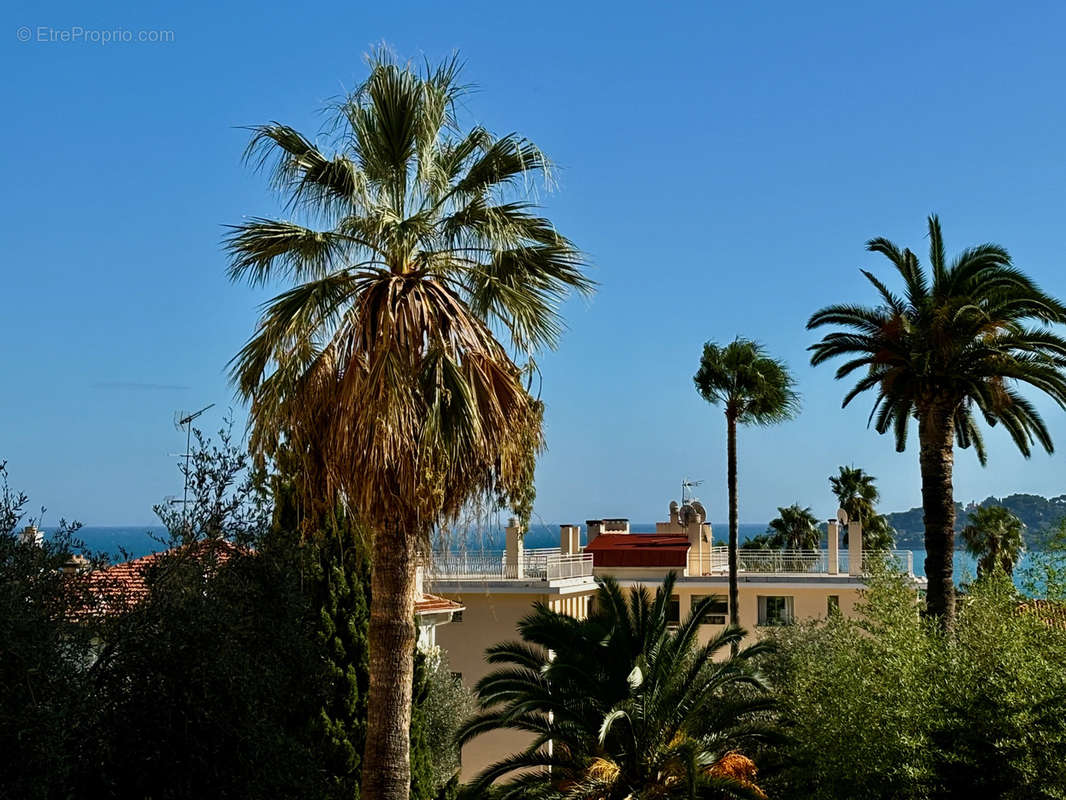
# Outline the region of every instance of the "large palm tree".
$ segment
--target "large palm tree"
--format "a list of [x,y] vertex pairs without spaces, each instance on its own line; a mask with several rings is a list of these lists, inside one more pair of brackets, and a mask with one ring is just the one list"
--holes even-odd
[[738,625],[738,553],[737,425],[772,425],[792,418],[799,411],[799,398],[794,389],[795,382],[784,362],[771,358],[760,343],[739,337],[723,347],[711,342],[704,345],[700,366],[694,378],[696,389],[706,402],[723,407],[727,424],[727,474],[729,513],[728,565],[729,579],[729,611],[731,625]]
[[868,271],[862,271],[877,291],[879,305],[872,307],[849,304],[831,305],[812,315],[807,328],[837,325],[845,330],[830,333],[811,347],[815,366],[838,356],[848,359],[835,372],[839,380],[859,370],[861,377],[844,398],[844,407],[865,390],[877,391],[870,419],[878,433],[894,432],[897,451],[905,449],[909,419],[917,419],[925,532],[928,612],[949,627],[954,619],[954,589],[952,581],[955,512],[952,479],[955,443],[964,448],[973,446],[982,465],[987,458],[976,414],[990,425],[1002,424],[1026,458],[1035,441],[1050,453],[1054,449],[1047,427],[1034,406],[1018,390],[1018,384],[1030,384],[1066,408],[1066,341],[1046,328],[1047,324],[1066,322],[1066,307],[1040,289],[1012,264],[1008,253],[999,245],[985,244],[969,248],[949,262],[945,254],[939,220],[929,217],[930,275],[926,274],[914,253],[880,237],[869,241],[866,249],[886,256],[904,281],[902,297]]
[[[839,503],[839,507],[844,509],[849,519],[859,522],[862,526],[862,542],[864,550],[890,550],[894,543],[894,532],[885,516],[877,513],[876,506],[880,498],[875,478],[860,468],[854,467],[840,466],[838,475],[828,477],[832,491]],[[847,531],[843,539],[847,544]]]
[[626,595],[611,578],[600,582],[593,613],[582,621],[540,605],[518,625],[523,641],[499,644],[488,651],[488,660],[499,667],[480,681],[477,690],[482,712],[467,723],[460,735],[462,742],[501,730],[516,730],[532,734],[528,747],[486,768],[470,785],[470,796],[479,797],[495,781],[501,800],[566,797],[575,800],[621,800],[625,798],[762,797],[754,783],[754,763],[740,752],[777,738],[765,716],[773,706],[749,661],[766,646],[758,643],[725,660],[717,658],[723,649],[744,636],[743,630],[730,626],[702,647],[698,645],[699,623],[714,599],[706,598],[677,629],[671,627],[667,611],[676,575],[670,574],[653,598],[643,586]]
[[591,292],[578,251],[525,198],[533,180],[549,175],[549,162],[534,144],[513,134],[497,138],[482,127],[461,130],[455,113],[462,91],[457,60],[419,70],[375,54],[367,80],[339,104],[329,150],[288,126],[276,123],[254,127],[247,155],[254,165],[268,169],[297,221],[254,218],[234,227],[227,241],[231,277],[259,285],[277,281],[293,285],[266,304],[254,335],[234,359],[232,377],[250,404],[254,449],[269,454],[283,441],[305,456],[319,484],[335,488],[374,537],[367,737],[362,793],[371,800],[407,798],[416,562],[433,528],[454,518],[465,504],[479,496],[525,495],[532,474],[531,461],[541,441],[539,404],[528,394],[528,377],[516,361],[557,342],[562,327],[557,308],[569,291]]
[[1011,575],[1024,547],[1022,534],[1024,525],[1010,510],[1002,506],[989,506],[976,508],[969,516],[969,523],[961,532],[963,542],[967,551],[977,559],[978,577],[1001,568],[1007,575]]

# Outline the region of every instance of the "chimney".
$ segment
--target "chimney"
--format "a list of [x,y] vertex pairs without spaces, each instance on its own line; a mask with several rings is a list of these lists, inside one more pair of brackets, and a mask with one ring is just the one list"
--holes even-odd
[[603,520],[603,533],[630,534],[630,524],[628,519],[624,518],[612,518]]
[[560,526],[560,551],[562,555],[576,554],[580,552],[580,528],[576,525],[564,524]]
[[36,546],[42,546],[44,538],[43,533],[34,525],[32,524],[25,527],[23,531],[19,535],[21,543]]
[[863,573],[863,564],[862,527],[860,522],[851,520],[848,524],[849,576],[861,576]]
[[524,577],[524,533],[518,523],[517,519],[512,517],[509,521],[506,530],[506,543],[505,562],[506,572],[505,577],[521,579]]
[[415,595],[416,601],[421,600],[424,596],[425,573],[423,564],[419,564],[416,568]]
[[838,522],[835,518],[829,520],[827,525],[828,547],[828,565],[827,570],[829,575],[835,575],[839,573],[839,526]]
[[70,575],[86,571],[90,565],[89,559],[82,555],[78,554],[74,554],[61,568],[62,573],[66,575]]
[[595,538],[599,535],[604,532],[603,527],[603,520],[586,520],[587,532],[587,545],[591,545]]

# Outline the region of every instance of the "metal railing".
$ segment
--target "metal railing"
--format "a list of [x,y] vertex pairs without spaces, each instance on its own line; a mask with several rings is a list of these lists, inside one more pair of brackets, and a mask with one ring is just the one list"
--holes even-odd
[[[427,579],[434,580],[512,580],[519,578],[517,564],[507,564],[505,550],[472,552],[454,551],[435,551],[426,570]],[[562,555],[557,547],[524,551],[522,562],[522,579],[527,580],[555,580],[567,578],[592,576],[593,554]]]
[[[799,550],[739,549],[738,554],[738,567],[740,572],[778,574],[830,574],[829,553],[823,549]],[[868,566],[874,559],[884,559],[888,568],[900,571],[907,575],[913,575],[913,552],[908,550],[889,551],[864,553],[864,566]],[[709,561],[712,572],[728,572],[728,547],[714,547],[704,562]],[[839,550],[837,557],[836,574],[849,575],[850,555],[847,550]]]
[[579,553],[581,554],[559,555],[548,560],[546,564],[546,579],[550,581],[560,579],[591,576],[593,572],[593,554]]
[[816,574],[828,573],[828,556],[826,552],[817,550],[742,550],[738,551],[738,567],[741,572],[769,573]]

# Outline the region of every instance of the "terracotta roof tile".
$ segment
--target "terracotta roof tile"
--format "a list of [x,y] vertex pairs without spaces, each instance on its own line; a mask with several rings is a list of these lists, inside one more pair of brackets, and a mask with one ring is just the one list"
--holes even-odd
[[1018,611],[1022,613],[1029,613],[1038,617],[1050,628],[1066,631],[1066,604],[1056,602],[1043,599],[1034,599],[1018,605]]
[[465,607],[458,603],[435,595],[424,593],[421,599],[417,600],[415,604],[415,613],[419,615],[462,611]]
[[145,599],[149,593],[147,578],[149,571],[165,556],[175,555],[185,551],[197,559],[210,555],[215,559],[214,565],[223,564],[242,548],[223,540],[207,540],[188,546],[181,546],[89,572],[86,576],[89,591],[96,599],[95,608],[85,612],[89,615],[104,616],[128,611]]

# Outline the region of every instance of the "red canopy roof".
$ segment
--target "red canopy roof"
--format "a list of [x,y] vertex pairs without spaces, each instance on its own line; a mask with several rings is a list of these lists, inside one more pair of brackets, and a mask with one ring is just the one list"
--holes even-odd
[[594,567],[684,567],[687,563],[689,544],[687,536],[683,534],[600,534],[584,550],[593,554]]

